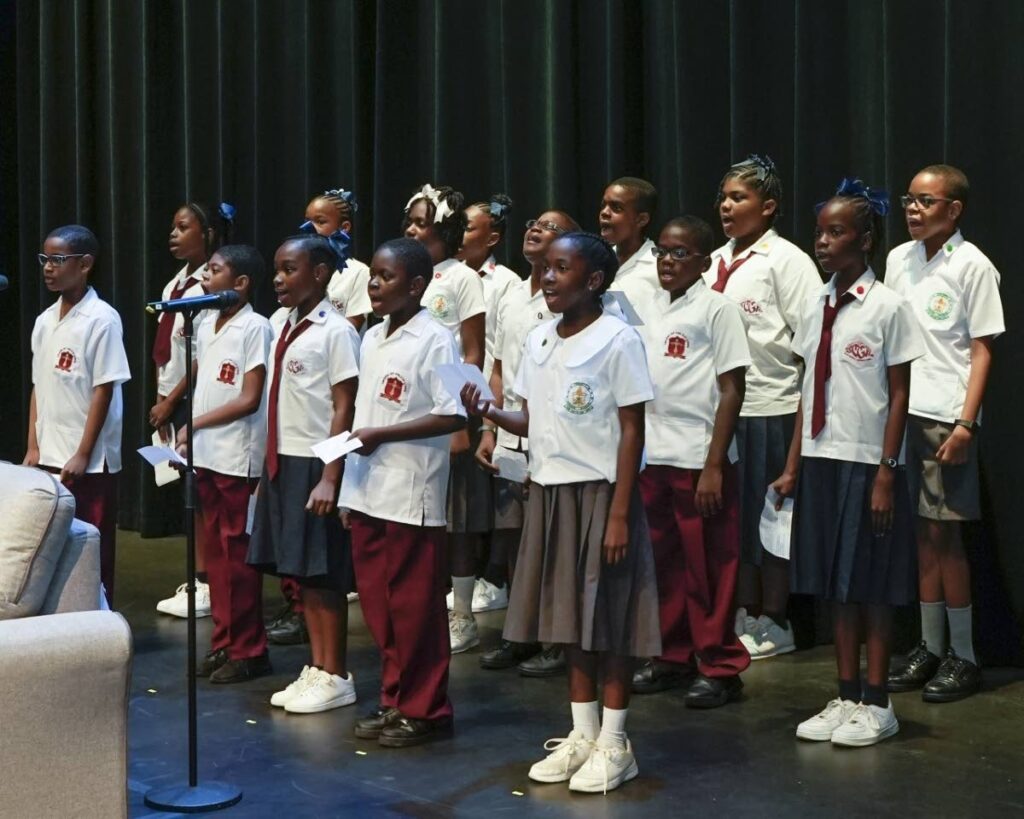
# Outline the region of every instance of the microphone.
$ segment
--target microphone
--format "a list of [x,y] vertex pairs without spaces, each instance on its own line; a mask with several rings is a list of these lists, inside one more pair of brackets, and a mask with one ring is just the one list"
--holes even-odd
[[198,311],[206,309],[223,309],[237,304],[240,300],[239,293],[233,289],[201,296],[148,303],[145,309],[147,313],[154,314],[168,312],[181,312]]
[[7,277],[1,274],[0,275],[0,291],[3,291],[7,289],[9,285],[9,281]]

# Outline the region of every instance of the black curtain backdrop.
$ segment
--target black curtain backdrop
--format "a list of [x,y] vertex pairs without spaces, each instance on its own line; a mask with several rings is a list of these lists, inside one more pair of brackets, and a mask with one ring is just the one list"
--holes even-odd
[[[148,437],[145,418],[153,397],[152,323],[141,308],[179,267],[165,249],[170,217],[186,198],[224,198],[238,207],[236,240],[254,242],[270,260],[277,243],[298,226],[311,193],[341,185],[357,191],[356,250],[366,260],[377,242],[396,235],[406,198],[423,181],[454,185],[474,200],[501,191],[514,197],[516,224],[550,207],[563,207],[592,229],[605,182],[624,173],[648,177],[662,193],[657,223],[686,211],[714,219],[716,185],[727,165],[751,152],[771,154],[783,172],[787,192],[778,229],[809,249],[814,206],[848,173],[899,194],[922,165],[945,160],[966,170],[974,186],[963,229],[1003,272],[1002,292],[1010,331],[999,343],[986,407],[983,457],[991,524],[970,538],[981,554],[980,597],[999,600],[1006,585],[1018,620],[1024,613],[1024,576],[1014,490],[1024,452],[1014,409],[1024,357],[1019,325],[1024,286],[1016,274],[1024,117],[1019,95],[1024,73],[1024,3],[1007,0],[746,0],[689,2],[618,0],[231,0],[0,0],[0,165],[3,267],[12,285],[0,298],[0,340],[5,351],[0,456],[23,457],[32,320],[49,302],[34,257],[48,229],[76,221],[93,227],[104,246],[93,284],[122,313],[133,378],[127,387],[121,524],[155,535],[178,523],[177,494],[157,495],[150,472],[131,451]],[[906,239],[899,208],[888,219],[890,246]],[[522,270],[515,230],[506,257]],[[269,285],[265,283],[257,306],[270,311]]]

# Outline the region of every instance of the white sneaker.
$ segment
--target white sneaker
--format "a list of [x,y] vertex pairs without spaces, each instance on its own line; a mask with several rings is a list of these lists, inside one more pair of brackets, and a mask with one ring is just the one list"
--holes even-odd
[[741,607],[736,611],[734,626],[734,630],[737,637],[741,637],[745,634],[753,633],[756,628],[757,622],[757,618],[748,615],[745,607]]
[[270,704],[276,707],[283,707],[303,690],[310,681],[310,672],[315,670],[312,666],[304,666],[298,678],[282,690],[274,693],[271,697]]
[[[186,584],[181,584],[176,590],[173,596],[159,601],[155,607],[158,612],[182,618],[188,618],[188,608]],[[210,604],[210,596],[209,585],[196,579],[195,604],[196,618],[211,616]]]
[[290,713],[317,713],[356,703],[356,693],[351,672],[344,678],[314,667],[309,672],[307,684],[293,697],[287,700],[283,708]]
[[891,701],[886,708],[859,703],[849,718],[831,734],[832,744],[853,747],[861,747],[873,745],[897,733],[899,726]]
[[508,592],[506,586],[499,587],[480,577],[475,584],[472,602],[472,613],[477,613],[495,610],[508,609]]
[[532,765],[529,771],[529,778],[539,782],[552,783],[567,781],[581,768],[590,756],[595,744],[593,740],[586,739],[580,731],[573,729],[566,738],[555,738],[547,740],[544,744],[544,749],[551,752],[542,760]]
[[754,630],[741,635],[740,639],[752,659],[763,659],[794,651],[795,647],[794,633],[790,624],[784,629],[773,620],[765,615],[761,615],[755,622]]
[[358,592],[350,592],[346,594],[347,603],[350,604],[359,600],[359,596]]
[[449,615],[449,628],[451,652],[453,654],[464,652],[480,644],[477,623],[472,616],[462,615],[452,611]]
[[630,741],[627,738],[625,748],[615,747],[606,747],[596,744],[587,760],[571,778],[569,784],[569,789],[573,791],[591,793],[601,792],[606,794],[609,790],[613,790],[638,775],[638,769]]
[[[476,604],[477,598],[480,593],[481,584],[486,582],[481,578],[477,578],[474,583],[473,593],[471,600],[471,607],[473,612],[477,612]],[[454,611],[454,589],[451,589],[445,597],[447,609],[450,611]]]
[[856,702],[837,698],[830,701],[821,712],[799,724],[796,730],[797,738],[813,741],[827,741],[831,739],[835,730],[845,723],[858,707]]

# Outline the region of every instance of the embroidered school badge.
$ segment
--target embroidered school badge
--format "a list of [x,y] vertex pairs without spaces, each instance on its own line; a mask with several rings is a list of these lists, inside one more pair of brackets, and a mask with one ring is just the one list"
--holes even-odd
[[406,380],[396,373],[389,373],[384,377],[382,390],[379,397],[395,403],[401,403],[402,395],[406,388]]
[[296,374],[304,372],[305,368],[303,362],[298,359],[291,359],[286,363],[286,368],[289,373]]
[[216,381],[229,385],[235,385],[238,372],[238,368],[237,364],[230,360],[225,360],[221,363]]
[[449,306],[446,297],[440,294],[434,297],[429,303],[428,310],[434,318],[440,320],[448,317],[449,313]]
[[663,356],[686,360],[686,350],[689,345],[688,339],[683,334],[676,332],[669,335],[666,339],[666,349]]
[[55,369],[65,372],[71,372],[77,359],[73,351],[68,348],[63,348],[59,351],[55,365]]
[[563,406],[569,412],[575,415],[581,415],[589,413],[593,409],[594,399],[594,393],[592,388],[584,382],[573,382],[569,386],[566,392],[565,400]]
[[345,303],[340,299],[330,299],[330,302],[336,311],[340,313],[344,314],[345,310]]
[[739,303],[742,310],[743,309],[746,314],[753,315],[761,314],[763,312],[761,306],[756,300],[750,299],[746,299]]
[[847,345],[844,351],[844,355],[853,360],[859,362],[868,361],[874,358],[874,352],[869,346],[858,340]]
[[933,294],[929,299],[926,308],[926,312],[932,319],[940,321],[947,319],[951,315],[955,300],[950,294],[941,291]]

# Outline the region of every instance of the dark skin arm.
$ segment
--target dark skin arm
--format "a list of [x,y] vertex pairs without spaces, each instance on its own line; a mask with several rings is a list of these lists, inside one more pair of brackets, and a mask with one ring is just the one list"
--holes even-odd
[[[244,374],[241,392],[238,397],[194,419],[193,426],[194,431],[225,425],[250,415],[257,411],[260,405],[266,376],[266,367],[258,366]],[[177,443],[180,448],[187,443],[187,430],[183,428],[177,433]]]
[[26,455],[23,461],[23,465],[30,466],[37,466],[40,458],[39,446],[36,432],[37,412],[35,390],[33,386],[30,399],[28,430]]
[[[528,437],[529,416],[528,402],[524,400],[522,411],[507,411],[494,406],[494,402],[488,401],[481,401],[479,389],[471,383],[467,382],[460,393],[460,397],[469,415],[484,417],[514,435],[521,437]],[[500,393],[495,392],[496,399]]]
[[[160,429],[166,426],[173,414],[175,409],[184,396],[187,386],[187,379],[183,377],[167,397],[157,396],[157,402],[150,410],[149,419],[150,425],[155,429]],[[194,366],[193,373],[194,378],[196,370]]]
[[723,506],[722,493],[723,471],[728,455],[728,448],[734,433],[745,392],[745,368],[741,367],[725,372],[718,376],[720,396],[707,457],[696,486],[695,505],[701,515],[707,517],[719,513]]
[[[310,494],[306,509],[316,515],[323,516],[333,513],[336,509],[336,504],[342,467],[342,458],[324,466],[321,478]],[[331,389],[333,409],[329,433],[330,438],[337,435],[350,428],[353,419],[358,378],[354,377],[333,385]]]
[[[481,435],[481,441],[476,452],[475,458],[478,464],[493,474],[497,474],[499,470],[491,463],[496,443],[496,433],[485,428]],[[498,408],[502,408],[503,404],[502,365],[500,358],[493,361],[492,373],[489,380],[489,386],[495,397],[494,405]]]
[[802,399],[796,411],[793,437],[791,441],[783,474],[770,485],[778,495],[775,506],[776,510],[781,510],[784,500],[794,494],[800,463],[803,422]]
[[604,553],[606,561],[610,566],[620,562],[627,554],[629,529],[628,516],[631,498],[636,484],[645,437],[645,403],[640,403],[618,408],[621,435],[617,455],[616,481],[604,537]]
[[[980,410],[992,362],[992,336],[973,338],[970,345],[971,353],[971,362],[965,399],[961,417],[966,420],[975,421]],[[953,431],[936,452],[936,462],[945,465],[959,465],[967,462],[970,443],[974,433],[961,426],[954,426]]]
[[[485,356],[485,313],[480,313],[461,322],[462,350],[464,363],[471,364],[482,370]],[[459,454],[469,450],[471,444],[468,430],[463,429],[456,432],[452,437],[450,450],[452,454]]]
[[92,395],[82,438],[76,452],[66,463],[60,473],[60,482],[65,483],[71,481],[85,473],[91,455],[107,417],[114,390],[114,382],[93,387]]
[[387,427],[366,427],[353,431],[352,437],[358,438],[364,446],[355,451],[361,455],[370,455],[382,444],[429,438],[454,433],[465,428],[466,418],[460,415],[437,415],[430,414]]
[[[883,457],[896,457],[901,450],[908,412],[911,364],[907,363],[887,367],[889,391],[889,412],[884,431],[883,446]],[[887,466],[880,465],[873,484],[871,499],[871,508],[873,528],[876,535],[881,535],[891,529],[893,520],[893,501],[895,472]]]

